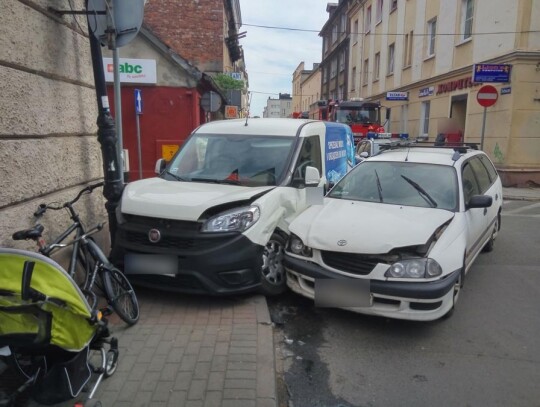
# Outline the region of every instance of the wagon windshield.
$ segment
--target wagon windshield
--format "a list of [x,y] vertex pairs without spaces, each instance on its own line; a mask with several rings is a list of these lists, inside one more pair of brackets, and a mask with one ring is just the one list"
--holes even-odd
[[273,136],[256,136],[209,134],[193,134],[182,148],[169,164],[163,175],[165,179],[171,180],[231,184],[247,186],[264,186],[277,185],[285,175],[287,167],[294,145],[295,137]]
[[334,187],[327,197],[409,206],[436,208],[456,211],[458,199],[458,191],[456,173],[453,167],[432,164],[405,162],[393,162],[365,161],[357,166]]

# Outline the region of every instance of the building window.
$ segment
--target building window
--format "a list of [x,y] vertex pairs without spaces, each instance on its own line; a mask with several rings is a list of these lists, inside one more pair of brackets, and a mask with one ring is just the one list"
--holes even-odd
[[342,86],[339,86],[338,93],[338,99],[340,100],[344,100],[344,85],[340,85]]
[[427,29],[428,33],[427,40],[428,41],[427,46],[427,56],[429,57],[434,55],[435,53],[436,35],[436,30],[437,20],[438,19],[434,18],[427,22]]
[[323,68],[322,71],[322,80],[323,84],[327,83],[327,68]]
[[379,52],[375,54],[375,61],[374,72],[374,76],[373,80],[375,81],[379,80],[380,66],[380,52]]
[[354,67],[352,68],[351,83],[351,90],[353,90],[353,92],[356,88],[356,67]]
[[334,78],[336,76],[337,72],[337,59],[335,59],[331,61],[331,68],[330,79]]
[[341,30],[340,34],[345,34],[347,31],[347,16],[346,14],[342,14],[341,17]]
[[376,19],[377,24],[381,22],[382,20],[383,2],[383,0],[377,0]]
[[394,58],[395,44],[393,43],[389,45],[388,52],[388,59],[387,74],[389,75],[393,74],[394,70]]
[[368,82],[369,76],[369,59],[365,59],[364,61],[363,70],[363,83],[365,86]]
[[405,104],[401,106],[401,122],[400,120],[401,126],[400,125],[401,133],[408,133],[407,129],[408,121],[408,106],[409,105]]
[[367,7],[365,17],[365,32],[368,33],[370,32],[371,26],[371,19],[372,9],[371,5]]
[[333,44],[337,41],[338,37],[338,26],[336,23],[333,27],[332,32],[332,44]]
[[340,64],[339,71],[342,72],[344,71],[345,67],[346,54],[344,50],[343,52],[340,56]]
[[474,4],[474,0],[462,0],[462,24],[463,40],[470,38],[472,34],[473,24]]
[[358,42],[358,38],[359,34],[358,30],[359,26],[358,20],[355,20],[353,26],[353,32],[352,34],[354,43]]
[[399,0],[391,0],[390,12],[392,12],[396,10],[397,9],[398,1]]
[[413,31],[409,31],[411,32],[409,34],[405,34],[404,39],[404,51],[403,55],[404,55],[403,65],[404,67],[408,67],[410,66],[412,62],[413,42]]
[[421,137],[428,136],[429,130],[430,105],[429,101],[425,102],[422,102],[421,111],[421,125],[420,127],[421,131],[419,135]]

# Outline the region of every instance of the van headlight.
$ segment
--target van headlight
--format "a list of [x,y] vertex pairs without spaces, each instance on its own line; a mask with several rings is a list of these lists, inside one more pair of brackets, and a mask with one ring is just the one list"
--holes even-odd
[[254,205],[247,207],[243,207],[223,212],[207,220],[202,227],[202,232],[242,232],[246,230],[258,221],[260,217],[260,210],[258,206]]
[[385,273],[385,277],[400,278],[431,278],[439,276],[442,274],[442,269],[438,262],[429,258],[417,258],[413,259],[401,260],[391,265]]
[[291,236],[289,240],[289,250],[293,253],[300,256],[308,257],[312,257],[312,249],[304,244],[301,239],[297,236],[293,234],[291,234]]

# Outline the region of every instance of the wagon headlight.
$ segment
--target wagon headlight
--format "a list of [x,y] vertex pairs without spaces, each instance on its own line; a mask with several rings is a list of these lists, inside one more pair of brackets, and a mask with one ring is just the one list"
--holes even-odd
[[258,221],[260,217],[260,210],[258,206],[252,205],[253,206],[239,208],[223,212],[207,220],[202,227],[202,232],[242,232],[246,230]]
[[297,255],[307,257],[311,257],[312,255],[312,249],[304,244],[301,239],[297,236],[293,234],[292,234],[289,241],[289,248],[291,252]]
[[426,258],[417,258],[415,259],[401,260],[391,265],[385,273],[385,277],[402,278],[430,278],[440,276],[442,273],[442,269],[439,263],[432,259]]

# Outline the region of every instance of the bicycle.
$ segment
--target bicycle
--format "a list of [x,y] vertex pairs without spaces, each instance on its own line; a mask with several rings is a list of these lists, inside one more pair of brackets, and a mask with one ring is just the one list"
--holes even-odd
[[[43,238],[44,226],[38,223],[31,228],[15,232],[12,237],[15,240],[32,240],[36,242],[40,253],[49,257],[58,249],[73,245],[73,249],[67,271],[70,276],[76,281],[83,292],[95,292],[94,287],[98,288],[109,306],[103,309],[104,313],[110,313],[110,306],[118,314],[121,319],[129,325],[135,325],[139,318],[139,304],[134,290],[125,275],[111,263],[95,241],[91,236],[103,229],[105,223],[99,223],[87,231],[73,206],[83,195],[89,194],[95,189],[105,184],[101,182],[83,188],[73,200],[60,204],[40,204],[34,215],[38,219],[48,210],[58,210],[67,209],[73,223],[48,245]],[[77,281],[77,265],[82,268],[83,274],[81,283]],[[73,240],[67,243],[63,242],[75,232]]]

